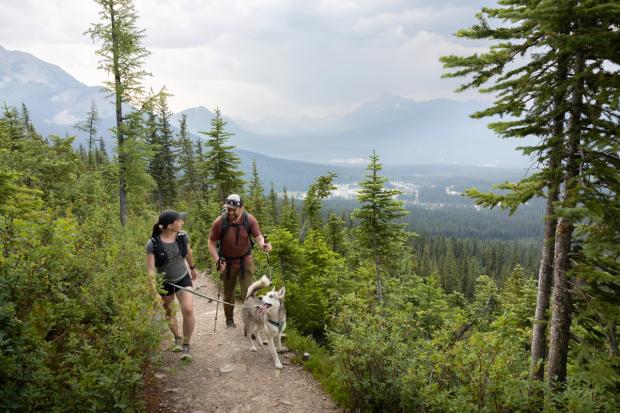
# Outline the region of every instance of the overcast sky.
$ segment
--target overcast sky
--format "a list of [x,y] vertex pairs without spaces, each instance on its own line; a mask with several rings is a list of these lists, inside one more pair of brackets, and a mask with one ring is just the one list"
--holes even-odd
[[[480,0],[317,0],[135,0],[140,26],[146,30],[145,45],[152,53],[146,68],[154,75],[145,83],[156,88],[165,85],[173,95],[169,103],[174,112],[195,106],[220,107],[225,115],[251,121],[266,117],[324,116],[328,114],[345,112],[384,93],[393,93],[419,100],[448,97],[457,99],[480,98],[473,94],[454,94],[455,80],[439,79],[442,72],[438,57],[449,53],[468,54],[476,51],[476,43],[457,39],[451,34],[476,22],[474,16],[484,2]],[[99,6],[92,0],[0,0],[0,45],[10,50],[22,50],[61,67],[80,81],[89,85],[101,84],[106,75],[97,68],[96,45],[84,33],[98,18]]]

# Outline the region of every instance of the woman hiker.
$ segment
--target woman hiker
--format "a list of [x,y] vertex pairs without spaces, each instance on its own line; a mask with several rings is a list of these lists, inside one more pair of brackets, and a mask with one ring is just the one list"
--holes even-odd
[[[169,324],[170,329],[174,336],[174,345],[171,351],[182,352],[181,359],[191,361],[190,346],[190,339],[194,329],[195,320],[193,310],[193,295],[170,284],[191,289],[198,274],[193,258],[188,234],[182,230],[187,213],[168,210],[161,213],[157,223],[153,226],[152,235],[146,246],[146,256],[147,270],[155,287],[155,273],[163,275],[163,282],[160,287],[160,294]],[[181,337],[175,314],[172,307],[176,295],[181,308],[183,323],[183,334]]]

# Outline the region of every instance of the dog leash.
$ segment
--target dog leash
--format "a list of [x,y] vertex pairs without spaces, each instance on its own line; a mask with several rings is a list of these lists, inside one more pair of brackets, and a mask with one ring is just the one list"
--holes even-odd
[[[211,297],[201,294],[193,290],[168,282],[165,283],[169,285],[170,285],[180,290],[186,291],[202,298],[208,299],[220,303],[230,305],[235,305],[228,302]],[[258,305],[254,305],[250,306],[243,305],[242,307],[256,308],[260,307]]]

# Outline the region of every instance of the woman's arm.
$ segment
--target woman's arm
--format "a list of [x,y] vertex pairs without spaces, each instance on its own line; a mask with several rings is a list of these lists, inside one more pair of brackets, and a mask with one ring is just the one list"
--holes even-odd
[[193,281],[196,279],[198,274],[194,260],[191,247],[190,246],[188,242],[188,251],[186,256],[185,259],[190,269],[190,273]]

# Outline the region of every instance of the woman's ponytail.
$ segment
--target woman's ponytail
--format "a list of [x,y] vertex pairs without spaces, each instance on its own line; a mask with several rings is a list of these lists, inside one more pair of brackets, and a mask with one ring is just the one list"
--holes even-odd
[[160,225],[158,221],[153,227],[152,232],[152,236],[153,238],[158,236],[161,234],[162,230],[161,223]]

